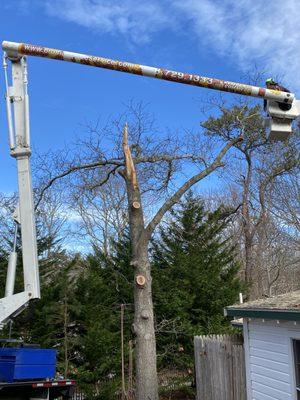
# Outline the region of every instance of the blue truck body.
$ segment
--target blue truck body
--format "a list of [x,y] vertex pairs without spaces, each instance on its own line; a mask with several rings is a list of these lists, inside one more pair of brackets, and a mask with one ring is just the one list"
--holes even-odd
[[23,381],[35,379],[36,380],[41,379],[52,379],[55,377],[56,363],[56,350],[50,349],[28,348],[12,348],[9,347],[0,349],[0,382],[6,382],[11,383],[17,381]]

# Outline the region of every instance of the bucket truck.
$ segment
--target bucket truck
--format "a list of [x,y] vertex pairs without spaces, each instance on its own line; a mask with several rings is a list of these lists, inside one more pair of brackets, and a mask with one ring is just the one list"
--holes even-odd
[[[19,202],[14,218],[16,224],[14,246],[9,259],[5,295],[0,301],[0,324],[4,324],[16,316],[27,306],[29,302],[40,298],[40,292],[35,224],[30,161],[31,150],[30,146],[28,85],[26,56],[34,56],[64,61],[154,78],[248,96],[256,97],[267,100],[267,107],[270,120],[270,140],[285,140],[292,132],[292,121],[300,115],[300,102],[296,100],[294,94],[285,92],[191,74],[99,57],[28,44],[4,41],[2,45],[4,52],[4,65],[6,80],[6,101],[10,150],[11,156],[15,158],[17,163],[19,194]],[[0,382],[0,398],[14,398],[11,396],[1,397],[3,390],[11,390],[10,394],[17,390],[25,395],[19,395],[19,399],[52,399],[56,394],[52,391],[53,387],[57,389],[65,385],[74,386],[74,381],[53,381],[55,366],[55,357],[52,351],[48,349],[35,349],[35,354],[27,355],[26,348],[22,348],[4,349],[0,353],[0,379],[7,382]],[[24,284],[24,290],[20,293],[14,293],[14,286],[17,256],[16,251],[16,240],[19,227],[21,231]],[[1,362],[10,361],[10,373],[1,371]],[[11,64],[12,74],[12,83],[10,86],[7,74],[8,60]],[[285,111],[280,107],[280,103],[290,104],[289,110]],[[62,393],[67,399],[71,392],[63,388]],[[40,393],[32,393],[35,389],[40,389]],[[44,366],[37,369],[37,365]]]
[[[31,153],[29,123],[29,101],[27,89],[28,83],[26,57],[11,58],[12,81],[10,86],[7,71],[7,56],[5,55],[3,64],[5,72],[6,94],[6,102],[10,152],[11,156],[16,159],[19,191],[18,205],[14,214],[15,228],[13,249],[9,257],[5,291],[5,297],[0,300],[0,322],[2,326],[14,318],[27,306],[29,302],[40,298],[40,287],[37,252],[37,245],[30,161]],[[52,349],[41,349],[33,345],[27,345],[17,340],[1,340],[3,346],[0,350],[0,399],[26,400],[30,399],[35,400],[60,398],[69,399],[73,395],[75,382],[70,380],[55,380],[56,351]],[[19,229],[21,233],[24,289],[21,293],[14,293],[17,259],[16,244]]]

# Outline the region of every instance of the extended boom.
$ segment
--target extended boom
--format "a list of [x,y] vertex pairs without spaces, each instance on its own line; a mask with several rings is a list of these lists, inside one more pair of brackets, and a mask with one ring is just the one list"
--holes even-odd
[[292,103],[294,99],[294,94],[255,86],[217,79],[205,77],[196,74],[192,74],[174,71],[162,68],[159,68],[110,59],[97,56],[88,55],[28,44],[5,41],[2,44],[3,49],[10,58],[19,58],[24,55],[35,56],[87,65],[102,68],[160,79],[196,86],[248,96],[263,98],[269,100],[274,100],[285,103]]

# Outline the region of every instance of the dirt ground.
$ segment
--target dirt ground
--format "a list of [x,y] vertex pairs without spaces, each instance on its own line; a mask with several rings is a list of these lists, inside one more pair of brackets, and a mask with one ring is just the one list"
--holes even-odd
[[194,377],[192,373],[185,372],[181,371],[168,371],[160,371],[159,375],[160,395],[160,400],[195,400],[196,397],[194,385]]
[[160,396],[160,400],[195,400],[195,396],[188,394],[182,391],[178,390],[179,391],[175,391],[169,394],[167,394]]

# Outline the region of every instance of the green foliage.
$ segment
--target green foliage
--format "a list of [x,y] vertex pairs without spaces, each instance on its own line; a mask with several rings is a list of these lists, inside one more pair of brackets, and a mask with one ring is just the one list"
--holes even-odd
[[221,209],[211,212],[205,211],[204,204],[190,193],[177,209],[172,211],[172,218],[166,227],[161,229],[159,238],[154,241],[153,248],[153,267],[152,272],[154,280],[154,300],[157,323],[157,341],[161,365],[187,367],[192,365],[193,355],[193,336],[201,334],[222,333],[231,329],[228,320],[224,317],[223,308],[237,300],[238,294],[242,289],[241,281],[237,277],[239,266],[235,259],[235,250],[226,231],[228,220]]
[[114,398],[116,387],[120,388],[121,356],[121,341],[120,334],[121,304],[125,304],[124,327],[124,340],[126,356],[128,354],[127,347],[128,343],[131,338],[131,327],[133,316],[133,270],[130,265],[131,253],[129,239],[126,235],[119,243],[112,243],[112,255],[105,255],[96,248],[94,254],[87,257],[85,268],[78,282],[75,294],[76,298],[80,300],[81,306],[78,321],[81,327],[81,332],[77,351],[81,354],[77,369],[77,378],[80,385],[88,390],[89,394],[94,393],[97,386],[97,396],[92,398],[107,399]]
[[[121,241],[111,243],[110,255],[95,248],[93,253],[87,257],[80,256],[70,257],[62,252],[49,252],[54,240],[40,242],[40,254],[45,256],[42,260],[42,298],[16,319],[14,326],[14,337],[21,337],[28,341],[57,349],[58,353],[58,369],[61,374],[75,378],[89,399],[114,399],[120,390],[121,360],[121,341],[120,332],[121,304],[125,305],[124,325],[125,367],[128,373],[128,342],[133,339],[131,329],[133,318],[133,268],[130,264],[131,258],[131,249],[129,236],[126,231]],[[156,318],[158,354],[161,367],[188,369],[193,369],[193,338],[194,334],[219,333],[229,330],[229,323],[223,315],[223,307],[235,301],[242,285],[237,277],[238,266],[235,260],[235,253],[227,233],[228,219],[224,217],[224,211],[206,212],[203,204],[190,194],[171,214],[171,219],[153,243],[152,256],[153,289]],[[176,388],[182,393],[181,383],[176,381]],[[0,263],[6,263],[6,257],[4,253]]]
[[[43,308],[45,304],[51,304],[51,294],[49,293],[55,289],[57,282],[63,281],[59,275],[61,269],[64,269],[69,259],[65,256],[64,251],[56,251],[55,253],[50,251],[54,245],[57,245],[58,241],[51,237],[41,237],[38,230],[38,236],[37,243],[38,247],[39,265],[41,280],[42,301],[31,303],[29,307],[22,312],[14,321],[14,328],[12,332],[14,337],[24,340],[44,344],[44,340],[38,335],[34,335],[34,331],[39,323],[36,317],[39,313],[39,310]],[[23,267],[22,258],[22,252],[20,236],[20,229],[19,232],[16,249],[17,255],[17,259],[16,278],[14,292],[16,293],[24,291]],[[6,251],[0,248],[0,283],[1,297],[4,297],[6,277],[8,262],[8,255]],[[8,331],[7,327],[1,331],[1,337],[7,337]],[[45,325],[48,321],[42,318],[40,324],[45,329]],[[13,248],[13,243],[8,238],[9,247]],[[42,316],[46,315],[43,310],[41,313]],[[57,299],[54,294],[52,297]]]
[[261,107],[258,105],[254,107],[250,107],[246,105],[236,106],[228,108],[222,107],[220,116],[215,117],[211,117],[201,125],[205,129],[205,133],[210,137],[220,137],[226,140],[229,140],[242,134],[244,139],[243,142],[237,144],[236,146],[246,151],[262,145],[266,143],[266,136],[265,123],[261,113]]
[[185,376],[180,377],[173,377],[168,379],[168,384],[161,387],[159,391],[160,399],[163,400],[178,399],[183,400],[196,399],[196,389],[193,384],[191,387],[191,376]]

